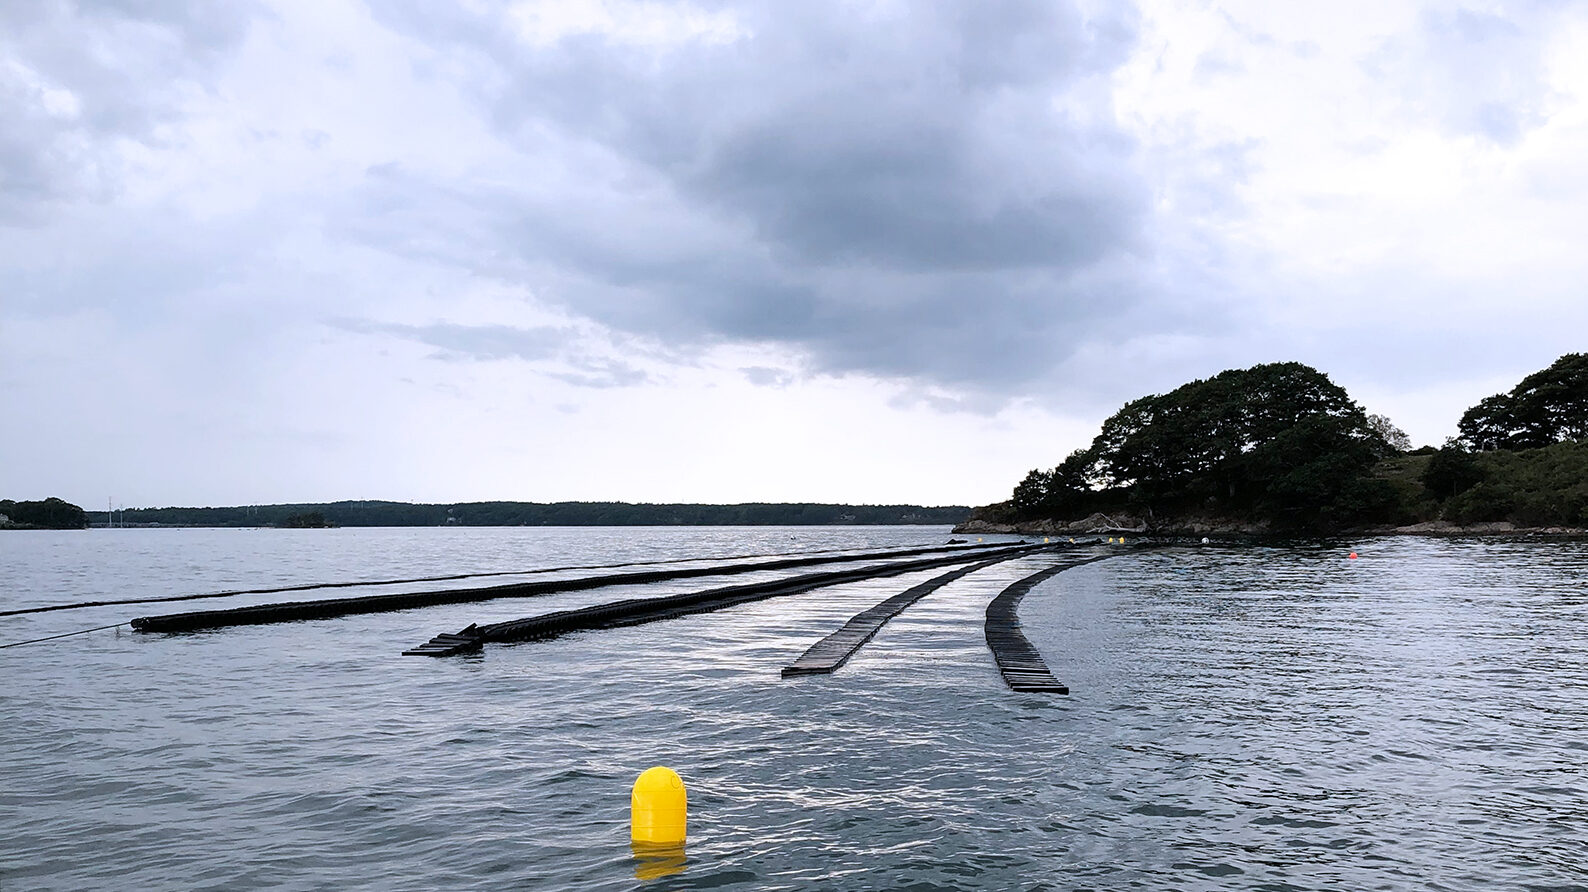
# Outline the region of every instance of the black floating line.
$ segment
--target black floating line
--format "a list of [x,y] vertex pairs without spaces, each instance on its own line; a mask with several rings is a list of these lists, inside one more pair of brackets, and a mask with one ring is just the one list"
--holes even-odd
[[797,659],[780,671],[782,677],[832,673],[842,666],[862,647],[871,640],[889,620],[928,594],[970,573],[1023,555],[1011,554],[956,569],[910,588],[854,616],[837,631],[816,642]]
[[265,588],[243,589],[196,594],[97,600],[23,608],[0,611],[0,617],[96,607],[226,598],[245,595],[269,594],[331,589],[437,582],[490,577],[540,575],[548,573],[581,570],[612,569],[640,566],[657,566],[689,562],[741,560],[836,553],[853,549],[810,549],[797,551],[636,561],[606,564],[580,565],[428,576],[397,579],[342,581],[297,584]]
[[973,554],[957,554],[851,569],[808,574],[781,580],[725,587],[670,596],[629,599],[481,626],[474,624],[456,633],[444,633],[419,646],[405,651],[403,655],[443,657],[480,649],[484,644],[550,638],[573,632],[633,625],[717,610],[767,598],[800,593],[817,588],[868,579],[889,577],[915,571],[980,560],[984,556],[1017,556],[1041,550],[1050,546],[1023,545],[979,550]]
[[530,597],[618,585],[639,584],[716,575],[728,575],[813,565],[948,552],[987,552],[993,545],[961,545],[912,548],[850,555],[798,557],[772,561],[633,572],[537,582],[526,582],[501,585],[279,603],[136,618],[131,621],[132,628],[140,632],[184,632],[241,625],[263,624],[392,611],[447,604],[466,603],[502,598]]
[[1024,578],[1007,587],[988,604],[985,616],[985,638],[1007,687],[1019,692],[1044,692],[1068,694],[1069,689],[1054,678],[1040,654],[1019,629],[1020,623],[1016,611],[1020,602],[1034,586],[1068,569],[1104,559],[1110,554],[1084,559],[1065,561]]

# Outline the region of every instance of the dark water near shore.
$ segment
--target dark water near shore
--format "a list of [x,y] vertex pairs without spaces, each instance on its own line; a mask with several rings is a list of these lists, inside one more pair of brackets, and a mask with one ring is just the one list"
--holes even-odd
[[[860,583],[665,622],[486,650],[476,657],[436,660],[398,656],[438,631],[635,593],[613,590],[170,637],[107,631],[0,653],[0,889],[500,889],[1588,889],[1588,544],[1398,539],[1305,548],[1116,549],[1119,556],[1062,573],[1033,591],[1020,610],[1026,630],[1072,695],[1016,695],[1003,688],[982,640],[981,614],[993,594],[1049,561],[1027,558],[964,577],[905,611],[835,676],[780,681],[778,669],[853,614],[939,571]],[[0,535],[0,609],[73,600],[198,592],[252,585],[788,551],[939,543],[946,528],[811,529],[135,530]],[[675,767],[690,785],[690,839],[681,873],[640,881],[627,842],[628,784],[653,763]],[[248,600],[0,617],[0,643],[160,613]]]

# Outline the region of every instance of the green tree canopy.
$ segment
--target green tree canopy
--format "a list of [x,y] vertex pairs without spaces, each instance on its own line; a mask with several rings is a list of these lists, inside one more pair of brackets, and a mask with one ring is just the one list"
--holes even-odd
[[50,497],[40,501],[0,501],[0,514],[6,514],[12,524],[50,529],[84,529],[87,525],[86,514],[81,507],[55,497]]
[[1452,440],[1431,456],[1420,478],[1422,485],[1437,499],[1444,500],[1465,492],[1482,481],[1484,473],[1475,456],[1464,449],[1459,441]]
[[1588,354],[1575,353],[1562,356],[1547,368],[1526,377],[1508,393],[1489,396],[1467,411],[1459,421],[1460,441],[1470,448],[1481,451],[1539,448],[1554,443],[1588,438]]
[[1324,374],[1306,365],[1292,362],[1260,365],[1190,382],[1170,392],[1133,400],[1107,420],[1089,449],[1073,454],[1051,472],[1032,471],[1017,489],[1012,506],[1025,516],[1066,514],[1066,509],[1125,499],[1132,506],[1148,510],[1213,510],[1254,512],[1280,522],[1308,524],[1330,521],[1346,505],[1372,505],[1376,500],[1363,492],[1363,474],[1380,458],[1394,451],[1360,406]]
[[1380,414],[1367,415],[1368,425],[1394,450],[1398,452],[1408,452],[1412,450],[1412,442],[1407,434],[1392,422],[1387,416]]

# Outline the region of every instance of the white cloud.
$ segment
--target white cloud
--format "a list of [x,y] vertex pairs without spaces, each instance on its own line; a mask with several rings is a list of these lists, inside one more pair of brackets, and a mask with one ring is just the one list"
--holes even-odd
[[[1231,327],[1228,337],[1208,340],[1221,368],[1270,359],[1301,359],[1403,407],[1396,419],[1416,437],[1436,442],[1453,431],[1461,409],[1487,393],[1496,369],[1536,369],[1581,343],[1574,333],[1588,327],[1588,309],[1579,296],[1588,261],[1569,245],[1588,229],[1588,204],[1563,198],[1580,192],[1588,134],[1584,130],[1584,14],[1579,6],[1520,6],[1480,11],[1444,5],[1432,12],[1414,2],[1300,6],[1234,2],[1203,4],[1149,3],[1141,49],[1118,77],[1121,114],[1158,160],[1159,194],[1172,237],[1213,246],[1207,256],[1228,289],[1220,297]],[[1485,130],[1482,106],[1496,103],[1508,109],[1514,129]],[[1388,396],[1436,391],[1452,395],[1433,401]],[[1204,64],[1209,57],[1225,60],[1216,75]]]
[[532,47],[541,48],[571,37],[597,36],[615,43],[653,48],[665,48],[692,42],[717,44],[735,41],[747,33],[731,10],[708,11],[687,3],[632,2],[628,0],[525,0],[511,6],[508,16],[520,38]]

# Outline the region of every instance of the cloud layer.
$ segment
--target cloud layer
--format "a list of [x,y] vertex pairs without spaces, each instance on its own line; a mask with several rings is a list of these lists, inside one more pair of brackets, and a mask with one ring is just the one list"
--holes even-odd
[[[1570,3],[1371,4],[1281,9],[1255,2],[741,3],[608,0],[449,4],[282,0],[239,5],[38,2],[0,8],[0,389],[8,416],[41,416],[54,447],[7,444],[5,484],[93,477],[92,493],[152,472],[176,440],[214,442],[210,455],[296,454],[317,471],[275,473],[261,490],[312,477],[318,495],[374,495],[444,448],[438,432],[470,428],[496,477],[435,482],[434,498],[506,496],[488,480],[526,474],[517,495],[589,495],[602,472],[567,454],[562,478],[524,470],[524,443],[602,441],[636,413],[702,463],[696,478],[660,472],[640,454],[604,458],[639,465],[620,498],[817,498],[898,500],[989,501],[1028,466],[1052,464],[1122,400],[1233,366],[1295,358],[1321,367],[1421,440],[1438,441],[1468,403],[1583,345],[1588,129],[1588,19]],[[881,440],[937,441],[941,462],[1000,445],[985,470],[915,474],[971,482],[937,495],[866,457],[874,442],[778,440],[771,425],[725,430],[749,397],[770,417],[856,419]],[[218,461],[199,483],[173,469],[145,488],[217,500],[258,458]],[[352,460],[392,447],[367,433],[392,415],[420,434],[386,462]],[[785,491],[772,493],[751,456],[760,449],[795,468]],[[101,470],[92,454],[58,446],[120,437],[126,457]],[[352,462],[366,478],[358,494],[335,489]]]
[[1141,236],[1150,197],[1135,169],[1135,145],[1112,118],[1106,80],[1132,49],[1131,17],[1088,18],[1071,5],[1032,2],[985,8],[916,5],[770,4],[708,9],[686,5],[604,4],[607,16],[573,23],[550,39],[544,17],[511,8],[471,15],[417,3],[403,15],[387,10],[387,24],[410,35],[439,35],[499,137],[519,154],[523,185],[450,184],[418,174],[370,182],[369,206],[446,206],[470,241],[447,249],[471,266],[491,254],[503,271],[567,310],[622,331],[688,347],[725,341],[774,342],[806,355],[815,371],[868,373],[993,389],[1039,376],[1083,337],[1099,296],[1133,300],[1131,265],[1147,247]]

